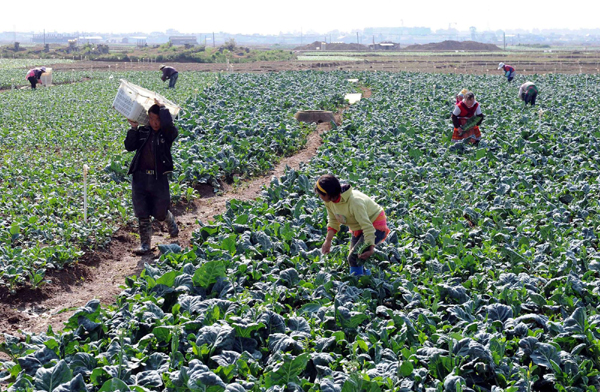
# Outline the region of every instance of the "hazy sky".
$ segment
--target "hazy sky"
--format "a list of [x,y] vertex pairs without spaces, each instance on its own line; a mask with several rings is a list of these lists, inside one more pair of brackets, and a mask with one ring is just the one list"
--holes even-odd
[[17,1],[5,0],[1,8],[4,15],[11,15],[11,18],[1,18],[0,31],[69,32],[140,32],[163,31],[172,27],[183,33],[202,32],[213,32],[275,34],[282,32],[306,31],[325,32],[337,29],[346,32],[367,27],[424,26],[435,30],[451,26],[460,30],[467,30],[471,25],[480,30],[551,28],[599,28],[600,0],[590,0],[566,2],[556,2],[537,0],[512,1],[508,0],[443,1],[439,0],[404,1],[375,0],[359,1],[305,0],[228,0],[206,1],[190,0],[164,1],[134,1],[114,0],[92,1],[56,0],[26,5]]

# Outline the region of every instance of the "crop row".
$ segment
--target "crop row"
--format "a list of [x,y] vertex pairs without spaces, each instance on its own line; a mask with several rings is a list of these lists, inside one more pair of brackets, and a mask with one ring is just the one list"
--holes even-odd
[[[142,72],[110,73],[90,73],[92,79],[81,83],[29,90],[17,90],[2,93],[0,136],[2,140],[0,182],[0,283],[12,290],[26,281],[35,287],[45,283],[45,271],[50,268],[61,268],[78,260],[84,250],[104,246],[118,226],[126,223],[132,218],[129,179],[126,174],[131,156],[122,149],[127,122],[111,106],[121,77],[161,93],[184,106],[184,113],[178,124],[181,128],[180,138],[174,149],[177,164],[171,185],[171,194],[174,201],[194,198],[194,185],[209,182],[217,186],[216,178],[230,179],[235,173],[245,177],[267,172],[281,156],[290,154],[304,145],[306,136],[313,128],[297,123],[292,116],[296,110],[307,108],[334,108],[343,102],[344,82],[326,92],[327,77],[320,80],[315,73],[276,78],[265,75],[232,77],[224,79],[200,93],[203,87],[214,80],[214,76],[197,73],[182,73],[176,90],[167,90],[155,73]],[[88,193],[88,222],[83,221],[83,189],[82,168],[84,164],[90,165]],[[268,89],[280,91],[272,100],[264,101],[259,98]],[[299,91],[300,79],[312,80],[312,85]],[[242,111],[236,101],[245,99],[250,109]],[[193,95],[194,99],[185,104],[186,100]],[[235,125],[246,120],[247,125]]]
[[44,65],[52,66],[54,64],[66,64],[73,63],[73,60],[51,59],[40,60],[38,59],[16,59],[0,58],[0,70],[7,70],[21,68],[28,68],[40,66],[43,64]]
[[[35,384],[38,390],[49,390],[49,380],[70,390],[347,391],[458,391],[599,390],[600,335],[598,238],[597,163],[600,136],[594,87],[578,76],[536,77],[545,112],[521,108],[515,93],[500,77],[371,73],[350,74],[334,72],[337,78],[358,77],[374,89],[374,96],[348,109],[342,126],[328,133],[319,154],[300,172],[290,171],[270,184],[256,202],[231,201],[227,212],[195,231],[191,249],[161,248],[164,253],[157,265],[147,265],[139,277],[129,278],[115,306],[102,306],[94,299],[72,316],[61,334],[53,331],[21,341],[8,335],[0,348],[14,359],[5,363],[5,375],[15,381],[10,390],[23,390]],[[312,190],[315,178],[330,171],[373,197],[385,208],[393,232],[368,263],[374,275],[358,279],[348,276],[346,262],[348,232],[339,232],[330,255],[322,258],[319,250],[326,231],[324,207]],[[486,114],[481,145],[450,144],[449,93],[474,86]],[[240,110],[251,108],[240,101]]]
[[[47,268],[60,268],[77,260],[84,248],[103,245],[116,229],[115,223],[126,222],[130,209],[127,196],[129,191],[126,182],[116,182],[105,168],[110,166],[113,158],[123,156],[123,143],[126,122],[111,106],[118,83],[118,77],[125,77],[137,81],[145,75],[141,73],[125,73],[80,83],[37,90],[17,90],[2,93],[0,136],[2,140],[0,159],[3,168],[0,175],[0,282],[12,289],[27,280],[35,287],[44,283],[44,273]],[[85,163],[91,167],[89,179],[89,221],[83,223],[83,199],[82,168]],[[178,102],[196,91],[185,87],[175,92],[165,92]],[[211,81],[210,77],[199,75],[188,75],[200,86]],[[159,82],[148,83],[157,90]]]

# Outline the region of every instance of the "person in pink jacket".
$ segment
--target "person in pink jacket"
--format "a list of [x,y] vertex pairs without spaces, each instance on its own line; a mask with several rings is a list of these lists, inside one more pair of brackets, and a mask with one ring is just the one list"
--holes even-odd
[[36,89],[36,85],[42,81],[40,81],[42,74],[46,71],[46,67],[42,67],[30,69],[26,75],[26,79],[30,82],[31,86],[32,89]]

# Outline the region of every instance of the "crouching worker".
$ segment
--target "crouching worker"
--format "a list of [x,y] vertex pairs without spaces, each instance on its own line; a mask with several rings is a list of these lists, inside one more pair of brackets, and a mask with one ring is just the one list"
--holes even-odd
[[518,95],[520,99],[524,101],[526,106],[529,102],[533,107],[534,106],[538,94],[538,90],[534,83],[528,81],[520,86]]
[[451,116],[454,128],[452,138],[452,142],[457,142],[469,138],[469,143],[478,143],[481,138],[481,133],[479,127],[484,118],[479,103],[475,101],[474,93],[472,92],[465,93],[463,101],[456,105]]
[[46,67],[42,67],[30,69],[26,75],[26,79],[30,82],[31,86],[31,89],[36,89],[36,85],[41,82],[41,78],[43,73],[46,72]]
[[[370,271],[364,268],[363,264],[374,252],[374,247],[385,240],[390,231],[387,226],[384,210],[368,196],[354,189],[349,184],[341,184],[335,176],[327,174],[320,177],[315,186],[314,190],[325,204],[328,216],[328,224],[327,235],[321,250],[323,255],[330,252],[332,240],[335,235],[340,229],[341,224],[348,225],[352,235],[348,259],[351,275],[370,275]],[[361,249],[362,253],[358,254]]]
[[466,89],[462,89],[455,97],[456,100],[455,105],[458,105],[464,99],[464,95],[469,91]]
[[139,230],[141,245],[134,253],[141,255],[150,252],[151,248],[152,227],[150,217],[151,216],[160,221],[166,221],[170,237],[177,237],[179,232],[175,219],[169,210],[170,204],[170,197],[168,175],[173,169],[173,162],[171,152],[171,147],[178,134],[178,129],[174,126],[171,114],[164,104],[155,99],[155,104],[148,109],[149,125],[140,127],[137,122],[129,120],[131,126],[124,143],[127,151],[137,151],[130,165],[128,174],[132,174],[132,197],[134,212],[139,221]]
[[502,69],[504,73],[504,75],[507,79],[508,82],[511,82],[514,78],[516,74],[516,72],[515,68],[509,65],[500,62],[498,66],[498,70]]
[[163,65],[161,65],[159,69],[161,70],[163,74],[162,73],[161,79],[164,83],[164,81],[169,80],[169,88],[174,88],[178,78],[178,72],[174,67]]

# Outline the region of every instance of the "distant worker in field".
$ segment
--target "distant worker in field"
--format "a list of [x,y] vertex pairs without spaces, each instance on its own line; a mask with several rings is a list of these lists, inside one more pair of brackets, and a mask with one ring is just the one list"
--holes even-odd
[[326,238],[321,250],[322,254],[330,253],[333,238],[340,229],[341,224],[348,226],[351,232],[350,252],[348,258],[350,269],[350,275],[370,275],[370,271],[364,268],[363,264],[374,252],[374,247],[384,241],[390,231],[387,226],[386,218],[383,208],[366,195],[354,189],[348,184],[341,184],[335,176],[328,174],[320,177],[315,185],[314,190],[321,200],[325,202],[328,218],[328,225]]
[[130,166],[128,174],[132,174],[132,197],[134,212],[139,221],[139,230],[141,245],[134,253],[141,255],[150,252],[151,248],[152,226],[150,218],[152,216],[159,221],[166,221],[170,237],[178,237],[179,230],[170,209],[170,201],[168,174],[173,171],[173,161],[171,153],[172,144],[178,135],[178,131],[174,124],[170,113],[163,103],[155,99],[155,104],[148,109],[149,125],[140,127],[137,122],[129,120],[131,127],[128,132],[124,143],[127,151],[136,152]]
[[520,99],[524,101],[526,106],[529,102],[533,107],[534,106],[538,94],[538,90],[534,83],[527,81],[520,86],[518,95]]
[[482,122],[484,117],[479,104],[475,99],[473,92],[466,92],[463,101],[456,105],[454,110],[451,116],[454,127],[452,138],[452,142],[457,142],[469,138],[469,143],[478,143],[481,138],[481,134],[479,126]]
[[164,65],[160,65],[160,69],[163,73],[161,78],[163,82],[167,80],[169,80],[169,88],[174,88],[178,77],[178,71],[173,67]]
[[46,67],[41,66],[43,67],[34,68],[29,70],[26,76],[26,79],[30,82],[31,86],[32,89],[36,89],[36,85],[42,81],[40,81],[42,74],[46,71]]
[[469,91],[466,89],[462,89],[456,96],[456,101],[455,105],[457,105],[461,102],[462,102],[464,98],[464,94],[465,94]]
[[505,74],[505,77],[507,77],[507,81],[510,82],[514,79],[515,73],[515,68],[509,65],[503,64],[505,63],[500,62],[498,66],[499,71],[501,68]]

